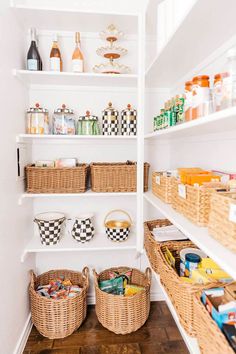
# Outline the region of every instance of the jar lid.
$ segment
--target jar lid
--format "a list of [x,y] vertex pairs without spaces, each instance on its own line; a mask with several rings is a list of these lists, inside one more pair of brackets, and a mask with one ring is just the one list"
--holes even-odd
[[114,107],[113,109],[112,102],[110,102],[109,101],[108,106],[104,111],[105,112],[111,112],[117,114],[118,114],[118,112]]
[[219,80],[224,78],[229,77],[229,73],[228,72],[225,72],[216,74],[215,73],[214,80]]
[[197,254],[193,253],[187,253],[185,257],[186,261],[194,263],[199,263],[201,261],[201,257]]
[[207,75],[197,75],[199,76],[195,76],[193,79],[193,83],[198,82],[196,81],[207,80],[205,81],[209,80],[209,76]]
[[191,90],[193,83],[192,81],[188,81],[186,82],[185,83],[185,88],[190,88]]
[[91,116],[90,111],[86,111],[86,115],[85,116],[81,116],[77,119],[80,121],[98,121],[98,117],[94,115],[92,115]]
[[62,104],[62,107],[54,110],[54,113],[63,113],[72,114],[75,112],[71,109],[66,108],[66,105],[64,104]]
[[123,114],[126,113],[131,113],[132,115],[136,115],[137,111],[135,109],[134,110],[130,104],[127,104],[127,108],[123,109],[121,113]]
[[40,107],[39,103],[37,103],[36,102],[35,107],[30,107],[27,111],[27,113],[48,113],[48,110],[44,108]]

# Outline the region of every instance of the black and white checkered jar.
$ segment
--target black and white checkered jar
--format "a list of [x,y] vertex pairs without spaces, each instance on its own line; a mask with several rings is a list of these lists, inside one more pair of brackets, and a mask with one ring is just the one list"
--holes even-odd
[[[132,221],[128,213],[122,210],[113,210],[107,214],[105,218],[104,223],[105,228],[107,237],[111,240],[117,242],[121,242],[126,241],[128,237],[130,232],[130,228],[132,224]],[[128,220],[109,220],[107,221],[108,216],[113,213],[121,213],[125,214],[128,218]]]
[[57,244],[60,240],[61,228],[62,225],[65,220],[65,218],[64,214],[60,213],[52,212],[48,212],[46,213],[42,213],[35,216],[34,222],[36,222],[38,226],[39,230],[40,238],[41,243],[48,246]]
[[130,104],[128,104],[126,109],[122,110],[121,115],[121,134],[130,136],[131,135],[136,135],[137,133],[137,111],[134,109],[132,109]]
[[93,214],[86,214],[82,215],[78,216],[80,217],[76,217],[71,231],[71,234],[74,239],[79,242],[84,243],[89,241],[93,238],[95,231],[92,221]]
[[102,134],[105,135],[118,135],[119,133],[119,121],[118,116],[119,118],[119,112],[115,109],[112,107],[112,103],[111,102],[108,104],[108,108],[105,109],[102,113]]

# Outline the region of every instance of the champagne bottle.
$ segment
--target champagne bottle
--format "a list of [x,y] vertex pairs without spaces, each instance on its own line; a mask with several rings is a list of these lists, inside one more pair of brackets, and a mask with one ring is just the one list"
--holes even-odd
[[42,70],[42,63],[37,46],[36,41],[36,30],[35,28],[31,28],[30,32],[31,34],[31,42],[30,47],[27,54],[27,70],[38,71],[38,70]]
[[81,33],[77,32],[75,34],[75,41],[76,45],[72,56],[72,71],[75,72],[83,72],[83,62],[84,60],[82,52],[80,46],[80,34]]
[[62,60],[60,50],[58,44],[58,38],[57,34],[54,34],[52,48],[51,47],[50,58],[50,70],[53,71],[62,71]]

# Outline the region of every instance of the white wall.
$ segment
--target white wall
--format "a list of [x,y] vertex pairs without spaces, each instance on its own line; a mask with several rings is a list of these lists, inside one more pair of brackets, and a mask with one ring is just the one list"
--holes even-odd
[[0,99],[1,103],[0,156],[0,223],[1,227],[0,232],[0,277],[2,284],[2,288],[0,298],[0,339],[1,347],[0,352],[6,354],[12,354],[26,322],[29,312],[27,291],[29,279],[28,270],[34,266],[34,260],[30,257],[27,262],[23,264],[20,263],[20,258],[25,242],[31,232],[31,226],[28,219],[32,218],[30,204],[18,206],[17,201],[18,194],[22,188],[21,183],[16,183],[16,148],[15,139],[16,133],[21,132],[24,126],[24,110],[28,104],[26,99],[27,97],[22,85],[13,77],[11,72],[12,68],[22,66],[25,55],[24,40],[23,35],[15,20],[13,12],[9,8],[9,0],[2,0],[0,4],[0,43],[1,47],[0,66]]

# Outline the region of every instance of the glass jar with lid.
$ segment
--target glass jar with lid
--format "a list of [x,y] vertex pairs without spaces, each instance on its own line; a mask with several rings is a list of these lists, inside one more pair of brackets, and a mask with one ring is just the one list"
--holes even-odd
[[35,106],[28,109],[26,115],[26,133],[29,134],[49,134],[50,132],[49,117],[48,110],[44,108],[40,107],[39,103],[36,103]]
[[100,130],[98,118],[97,116],[93,115],[90,114],[90,111],[86,111],[86,115],[78,118],[77,125],[76,133],[79,135],[100,135]]
[[119,121],[118,119],[119,113],[116,109],[112,107],[112,103],[110,101],[108,105],[108,106],[102,113],[102,131],[103,135],[118,135],[119,131]]
[[185,84],[185,96],[184,111],[185,121],[190,121],[192,118],[192,88],[193,84],[192,81],[187,81]]
[[58,135],[75,135],[76,126],[75,121],[75,117],[74,113],[72,109],[68,109],[64,103],[62,107],[55,110],[53,116],[53,134]]
[[193,78],[192,97],[192,119],[195,119],[205,115],[209,114],[210,108],[211,95],[210,90],[209,76],[207,75],[200,75]]

